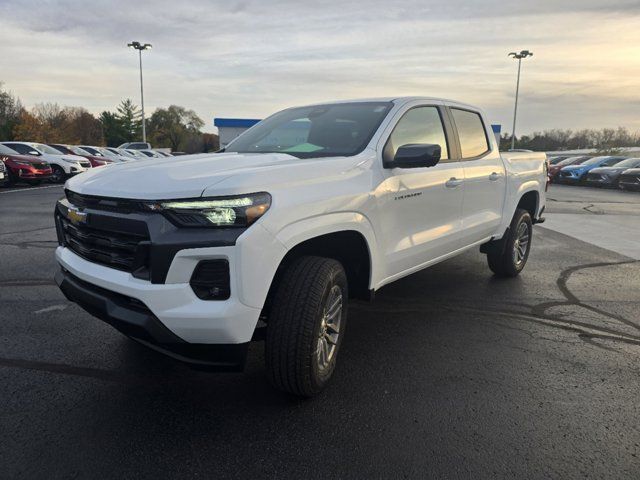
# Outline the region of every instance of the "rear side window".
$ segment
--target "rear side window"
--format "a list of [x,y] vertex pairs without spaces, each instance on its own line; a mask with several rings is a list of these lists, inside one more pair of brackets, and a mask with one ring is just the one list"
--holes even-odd
[[462,158],[474,158],[482,155],[490,150],[485,128],[481,118],[478,113],[470,111],[453,108],[451,110],[458,134],[460,143]]
[[26,145],[20,144],[5,144],[9,147],[21,154],[29,154],[30,151],[34,150],[34,149]]
[[441,148],[441,159],[448,159],[448,149],[443,124],[437,107],[430,106],[428,107],[416,107],[406,112],[402,118],[398,121],[384,148],[384,156],[386,161],[391,161],[395,156],[398,149],[404,145],[411,144],[438,144]]

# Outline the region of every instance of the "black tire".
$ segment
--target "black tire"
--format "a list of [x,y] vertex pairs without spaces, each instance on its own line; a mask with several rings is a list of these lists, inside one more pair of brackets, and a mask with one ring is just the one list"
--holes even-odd
[[[335,260],[321,257],[305,256],[293,261],[283,274],[277,288],[268,322],[265,349],[266,370],[270,383],[278,389],[297,396],[308,397],[316,395],[329,383],[335,368],[338,351],[343,339],[347,313],[348,291],[347,277],[341,264]],[[341,296],[341,311],[333,318],[338,320],[339,330],[334,343],[327,343],[332,353],[325,363],[319,347],[323,336],[332,335],[324,320],[328,301],[334,303],[338,290]]]
[[50,182],[53,183],[62,183],[65,181],[66,175],[63,169],[58,165],[52,165],[52,175],[50,178]]
[[[488,263],[489,267],[496,276],[501,277],[515,277],[524,269],[530,252],[533,231],[532,226],[533,226],[531,216],[529,212],[523,209],[517,209],[512,220],[507,236],[502,244],[502,248],[491,249],[487,255]],[[521,229],[526,227],[528,238],[527,243],[520,261],[517,260],[515,249]],[[521,227],[524,223],[525,227]]]
[[1,184],[1,186],[6,187],[12,187],[15,183],[15,179],[10,169],[8,167],[6,170],[5,176],[5,180],[3,184]]

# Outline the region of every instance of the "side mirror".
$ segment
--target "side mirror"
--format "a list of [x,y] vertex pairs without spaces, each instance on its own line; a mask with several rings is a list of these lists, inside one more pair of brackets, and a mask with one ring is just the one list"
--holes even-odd
[[432,144],[407,144],[398,148],[393,160],[389,165],[384,165],[388,168],[416,168],[433,167],[440,161],[441,155],[441,149],[440,145]]
[[29,151],[29,155],[36,156],[41,156],[41,153],[37,151],[33,150],[31,151]]

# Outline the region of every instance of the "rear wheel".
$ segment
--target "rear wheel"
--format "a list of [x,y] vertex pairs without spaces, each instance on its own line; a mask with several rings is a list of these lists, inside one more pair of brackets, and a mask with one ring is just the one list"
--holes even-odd
[[64,172],[63,168],[58,165],[52,165],[52,175],[49,180],[53,183],[62,183],[64,180],[66,176],[65,172]]
[[496,276],[503,277],[515,277],[523,270],[528,258],[531,247],[532,233],[532,221],[530,213],[523,209],[517,209],[512,220],[508,233],[502,244],[502,248],[496,248],[489,250],[487,257],[489,266]]
[[316,395],[329,383],[335,368],[338,352],[343,338],[346,321],[348,292],[347,277],[341,264],[335,260],[321,257],[306,256],[295,260],[285,271],[277,289],[268,322],[265,350],[266,367],[269,380],[276,388],[298,396],[309,397]]

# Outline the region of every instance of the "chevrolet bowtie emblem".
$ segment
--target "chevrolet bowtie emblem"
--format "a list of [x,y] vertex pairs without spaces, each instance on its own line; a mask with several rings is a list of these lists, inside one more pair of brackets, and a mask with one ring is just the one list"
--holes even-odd
[[87,221],[88,214],[80,211],[75,208],[69,208],[67,215],[68,219],[75,225],[82,224],[86,223]]

